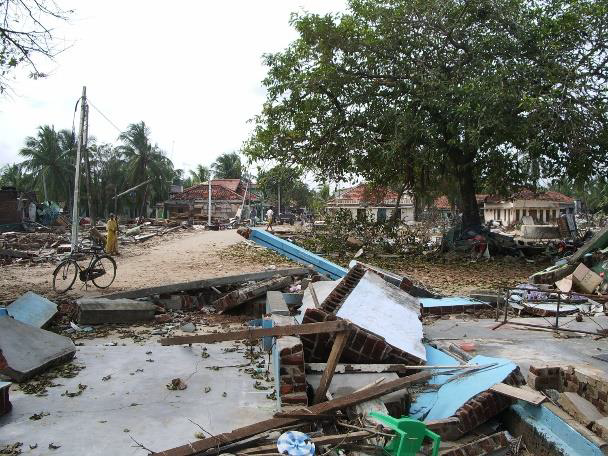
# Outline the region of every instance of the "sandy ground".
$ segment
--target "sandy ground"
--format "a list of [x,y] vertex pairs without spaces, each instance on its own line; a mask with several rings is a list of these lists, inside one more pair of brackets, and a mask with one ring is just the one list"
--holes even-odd
[[[226,275],[261,271],[272,265],[278,267],[292,264],[288,261],[275,255],[248,255],[240,248],[244,240],[233,230],[213,231],[193,230],[150,240],[143,243],[119,246],[120,256],[115,257],[117,264],[117,275],[113,284],[106,290],[98,290],[91,284],[86,290],[78,279],[72,291],[68,293],[70,297],[118,292],[122,290],[140,288]],[[20,265],[0,266],[0,301],[10,301],[29,290],[51,297],[55,296],[52,287],[52,275],[55,264],[26,266]],[[259,250],[254,248],[247,248],[251,250]]]

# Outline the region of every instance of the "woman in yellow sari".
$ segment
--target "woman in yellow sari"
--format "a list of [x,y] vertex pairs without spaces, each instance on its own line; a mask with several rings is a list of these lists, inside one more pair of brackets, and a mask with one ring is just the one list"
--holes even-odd
[[105,252],[110,255],[118,255],[117,244],[118,221],[112,212],[108,221],[107,222],[107,237],[106,241]]

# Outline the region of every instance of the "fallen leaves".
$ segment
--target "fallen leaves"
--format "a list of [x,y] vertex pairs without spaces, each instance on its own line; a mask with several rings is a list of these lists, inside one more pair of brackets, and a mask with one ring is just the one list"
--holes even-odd
[[166,385],[166,388],[170,390],[185,390],[187,387],[186,383],[181,380],[181,378],[174,378],[176,379],[172,379],[170,383]]

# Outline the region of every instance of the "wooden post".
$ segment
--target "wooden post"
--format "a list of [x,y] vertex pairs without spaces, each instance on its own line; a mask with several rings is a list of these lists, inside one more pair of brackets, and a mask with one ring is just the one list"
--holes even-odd
[[334,374],[335,370],[347,341],[350,331],[344,331],[336,334],[332,348],[327,363],[326,368],[322,375],[319,386],[315,392],[313,404],[317,404],[326,400],[326,394]]

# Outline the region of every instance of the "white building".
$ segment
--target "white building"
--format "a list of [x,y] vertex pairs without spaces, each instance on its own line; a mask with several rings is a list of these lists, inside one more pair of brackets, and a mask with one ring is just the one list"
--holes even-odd
[[500,221],[506,226],[521,221],[524,216],[529,216],[533,218],[535,224],[556,224],[561,214],[574,213],[575,203],[573,199],[561,193],[552,191],[542,192],[534,192],[530,190],[523,190],[507,198],[492,196],[486,196],[483,206],[484,222],[495,221]]
[[[326,206],[326,210],[334,214],[340,209],[345,209],[351,211],[353,218],[362,218],[364,215],[371,216],[374,221],[387,221],[393,214],[397,200],[398,194],[390,189],[374,187],[362,183],[354,187],[337,191],[333,198],[329,200]],[[401,198],[399,206],[397,218],[403,222],[414,221],[414,206],[410,195],[404,194]]]

